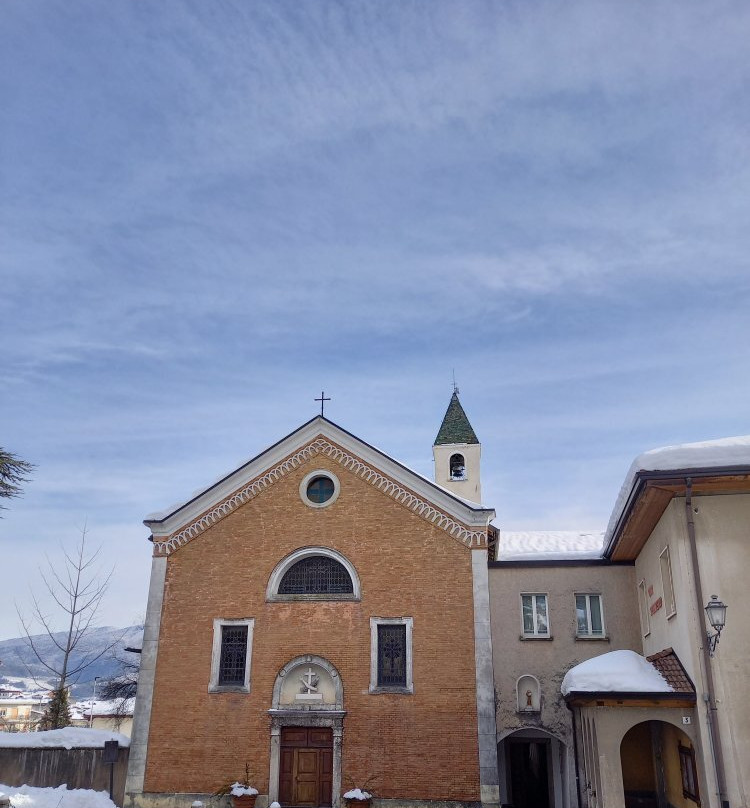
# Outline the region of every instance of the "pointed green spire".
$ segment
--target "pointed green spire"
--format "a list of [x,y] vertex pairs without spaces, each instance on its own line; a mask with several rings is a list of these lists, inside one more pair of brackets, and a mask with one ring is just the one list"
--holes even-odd
[[479,444],[478,439],[461,405],[457,395],[458,391],[454,389],[449,405],[433,445],[456,444]]

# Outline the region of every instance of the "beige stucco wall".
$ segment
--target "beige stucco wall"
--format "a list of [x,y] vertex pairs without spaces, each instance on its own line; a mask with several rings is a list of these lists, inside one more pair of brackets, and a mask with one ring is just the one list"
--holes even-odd
[[[581,749],[580,754],[585,763],[590,784],[586,797],[590,808],[625,808],[623,773],[621,758],[625,736],[633,728],[647,721],[661,721],[665,783],[668,794],[675,790],[675,767],[679,768],[675,739],[681,738],[685,744],[698,746],[696,739],[698,732],[696,724],[682,725],[683,716],[693,718],[697,711],[692,708],[646,707],[626,707],[587,706],[580,710],[580,722],[593,730],[589,734],[589,746],[592,733],[596,741],[593,749],[586,759],[585,749]],[[706,784],[699,770],[699,783],[703,807],[709,804],[705,798]],[[642,783],[630,781],[630,788],[647,787],[645,778]],[[645,729],[641,735],[642,743],[650,755],[651,743],[646,748],[646,734]],[[626,744],[626,754],[633,754],[632,745]],[[684,804],[680,802],[672,802],[675,808]],[[630,772],[632,778],[634,771],[631,765]],[[732,808],[737,808],[737,804],[732,803]],[[695,803],[687,802],[694,807]]]
[[[747,618],[750,602],[747,591],[747,575],[750,568],[750,494],[693,497],[696,538],[704,602],[714,593],[728,604],[727,625],[712,663],[730,803],[734,806],[749,806],[750,790],[747,763],[750,759],[750,704],[748,697],[750,678],[750,622]],[[644,653],[649,654],[672,646],[695,683],[700,703],[705,690],[701,647],[706,631],[706,621],[696,602],[686,522],[684,497],[672,500],[636,561],[636,583],[643,579],[647,587],[654,587],[648,603],[657,610],[650,617],[650,632],[643,640]],[[668,618],[665,608],[656,609],[659,598],[665,597],[658,557],[667,545],[670,553],[675,591],[676,613]],[[696,709],[702,745],[708,751],[708,729],[704,710]],[[708,783],[715,782],[710,753],[703,755]]]
[[133,720],[131,716],[116,717],[110,716],[95,716],[93,722],[93,727],[99,729],[104,729],[118,732],[129,737],[131,736]]
[[[617,565],[531,566],[520,563],[492,566],[489,571],[491,619],[497,711],[498,740],[518,730],[531,728],[549,733],[558,738],[571,750],[566,763],[564,805],[575,805],[575,782],[573,774],[571,718],[560,692],[562,679],[569,668],[596,655],[623,648],[640,651],[641,643],[636,603],[634,567]],[[606,640],[576,638],[575,593],[602,594]],[[551,640],[522,640],[521,594],[525,593],[547,593]],[[542,697],[540,713],[517,712],[516,681],[527,673],[539,679]]]
[[[434,466],[434,479],[437,484],[449,490],[460,497],[474,502],[481,503],[481,491],[480,470],[481,448],[480,444],[448,444],[433,446]],[[466,479],[462,480],[451,480],[450,475],[450,457],[457,453],[463,455],[465,461]]]

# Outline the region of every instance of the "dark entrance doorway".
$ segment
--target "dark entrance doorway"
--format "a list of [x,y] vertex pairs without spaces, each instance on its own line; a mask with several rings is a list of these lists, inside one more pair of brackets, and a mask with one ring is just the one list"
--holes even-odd
[[283,806],[305,806],[309,808],[332,805],[332,766],[333,744],[331,728],[283,727],[281,731],[281,753],[279,787],[279,800]]
[[548,773],[548,742],[541,740],[523,740],[506,738],[510,773],[510,797],[513,808],[550,808],[550,787]]

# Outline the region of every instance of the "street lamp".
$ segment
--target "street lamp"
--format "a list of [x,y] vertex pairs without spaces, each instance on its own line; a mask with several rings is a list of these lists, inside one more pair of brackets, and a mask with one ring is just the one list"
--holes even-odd
[[727,607],[716,595],[712,595],[711,599],[704,609],[708,620],[715,633],[707,633],[707,638],[709,646],[709,656],[713,657],[722,631],[726,623],[726,615]]

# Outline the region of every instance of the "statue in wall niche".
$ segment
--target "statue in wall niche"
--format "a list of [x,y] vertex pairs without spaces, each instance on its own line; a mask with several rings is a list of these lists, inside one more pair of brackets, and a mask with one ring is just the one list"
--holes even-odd
[[531,709],[533,708],[532,697],[533,695],[531,690],[527,690],[525,696],[526,694],[526,709]]

